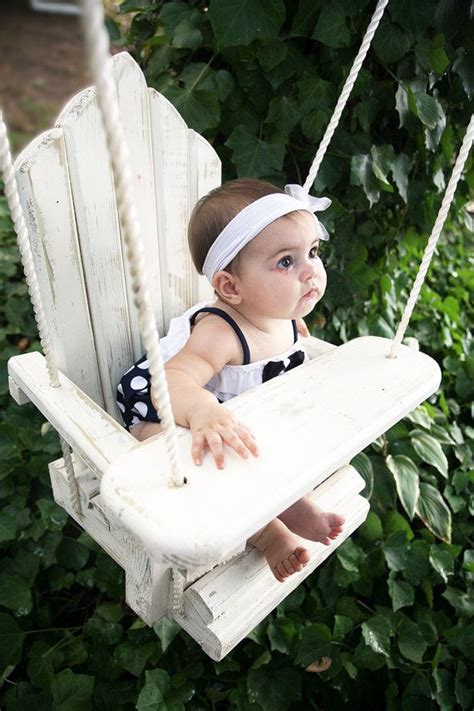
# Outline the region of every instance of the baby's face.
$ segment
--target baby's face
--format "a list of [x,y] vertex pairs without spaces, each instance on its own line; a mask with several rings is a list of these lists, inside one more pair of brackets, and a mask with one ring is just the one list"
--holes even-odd
[[242,257],[239,282],[241,286],[242,302],[260,315],[277,319],[298,318],[308,315],[325,292],[327,280],[326,272],[318,254],[319,244],[319,235],[315,220],[308,212],[298,211],[274,221],[249,243]]

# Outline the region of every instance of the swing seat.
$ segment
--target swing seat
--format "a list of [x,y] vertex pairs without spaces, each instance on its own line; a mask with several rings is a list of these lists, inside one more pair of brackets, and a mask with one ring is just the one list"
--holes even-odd
[[[179,449],[187,484],[179,488],[168,488],[169,468],[162,434],[140,444],[122,427],[114,392],[122,374],[143,352],[119,224],[113,180],[94,87],[74,96],[59,116],[55,127],[35,139],[17,158],[15,170],[53,350],[59,370],[60,387],[51,387],[44,357],[36,351],[11,358],[8,367],[11,394],[20,405],[31,400],[70,446],[81,511],[73,507],[73,488],[63,458],[49,464],[54,499],[126,570],[126,601],[150,625],[166,614],[175,617],[213,659],[220,659],[346,538],[366,517],[369,503],[359,495],[365,482],[349,463],[352,457],[427,398],[440,384],[440,370],[432,358],[402,345],[396,359],[387,359],[390,341],[373,337],[359,338],[338,348],[315,338],[303,339],[311,361],[226,403],[255,433],[262,456],[243,460],[228,450],[225,469],[219,472],[209,456],[199,468],[190,461],[190,431],[178,427]],[[126,52],[114,56],[112,63],[123,129],[130,151],[133,186],[150,275],[150,294],[160,335],[165,334],[170,320],[197,302],[214,299],[211,287],[193,268],[187,245],[187,225],[192,207],[201,196],[220,184],[220,162],[212,146],[187,126],[172,105],[146,83],[140,69]],[[249,536],[315,486],[314,499],[321,505],[346,516],[343,534],[328,546],[310,542],[311,562],[282,585],[274,579],[261,553],[244,545]]]
[[227,467],[218,471],[210,455],[199,468],[191,460],[191,435],[189,430],[180,427],[179,446],[187,484],[181,487],[168,487],[169,468],[163,434],[159,435],[114,460],[102,479],[101,492],[104,507],[145,545],[157,558],[180,567],[200,566],[224,559],[256,531],[336,471],[433,393],[440,384],[440,368],[430,357],[406,346],[400,348],[397,358],[388,359],[391,340],[368,336],[355,339],[289,372],[237,397],[226,403],[238,419],[246,422],[258,441],[261,456],[244,459],[232,452],[226,453]]

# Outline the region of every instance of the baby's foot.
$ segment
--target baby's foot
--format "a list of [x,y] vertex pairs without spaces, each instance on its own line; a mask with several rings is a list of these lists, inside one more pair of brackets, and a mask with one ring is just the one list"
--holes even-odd
[[267,526],[252,537],[249,540],[256,548],[264,553],[268,564],[275,578],[280,582],[284,582],[285,579],[296,572],[299,572],[310,561],[310,554],[307,549],[299,545],[300,541],[286,526],[283,522],[278,519],[274,519]]
[[279,517],[289,529],[303,538],[329,545],[331,541],[338,537],[342,531],[342,527],[345,521],[344,517],[336,513],[324,512],[318,507],[313,502],[309,496],[305,496],[282,513]]

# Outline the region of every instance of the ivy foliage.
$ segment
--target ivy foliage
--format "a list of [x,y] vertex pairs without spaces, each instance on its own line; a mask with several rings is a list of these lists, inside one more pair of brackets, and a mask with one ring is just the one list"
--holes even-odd
[[[442,366],[443,382],[437,393],[352,461],[364,478],[372,509],[361,529],[219,664],[211,662],[185,633],[167,619],[148,629],[124,604],[124,573],[52,500],[46,464],[60,455],[56,435],[31,406],[16,407],[7,393],[6,360],[24,350],[39,348],[4,197],[0,201],[0,538],[5,553],[0,563],[0,705],[8,711],[28,709],[224,709],[279,711],[313,708],[377,708],[470,709],[474,706],[473,675],[473,438],[474,350],[468,324],[472,323],[472,163],[469,159],[408,332]],[[334,201],[324,220],[332,237],[323,254],[328,274],[328,292],[308,321],[315,335],[336,343],[364,334],[394,336],[469,118],[474,87],[474,33],[469,0],[391,0],[312,189],[317,194],[328,194]],[[107,23],[113,42],[131,51],[144,70],[148,83],[169,97],[188,123],[212,143],[222,159],[224,179],[253,175],[279,184],[303,182],[374,9],[368,0],[222,0],[179,2],[127,0],[119,7],[127,27],[109,18]]]

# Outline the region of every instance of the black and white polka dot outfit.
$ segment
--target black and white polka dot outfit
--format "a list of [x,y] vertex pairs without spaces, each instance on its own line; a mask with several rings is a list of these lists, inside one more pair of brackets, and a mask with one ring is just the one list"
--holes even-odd
[[[244,335],[237,323],[223,310],[210,306],[205,301],[192,307],[179,317],[172,319],[167,336],[160,340],[163,359],[165,363],[183,348],[189,337],[197,315],[203,312],[216,314],[225,319],[234,330],[241,343],[243,352],[243,365],[226,365],[205,385],[205,389],[213,393],[220,402],[224,402],[272,378],[282,374],[303,363],[308,358],[299,340],[295,321],[292,321],[294,336],[294,343],[287,351],[270,359],[252,362],[249,347]],[[147,357],[143,356],[124,374],[117,388],[117,402],[126,428],[129,429],[140,421],[161,422],[150,398],[150,376]]]

